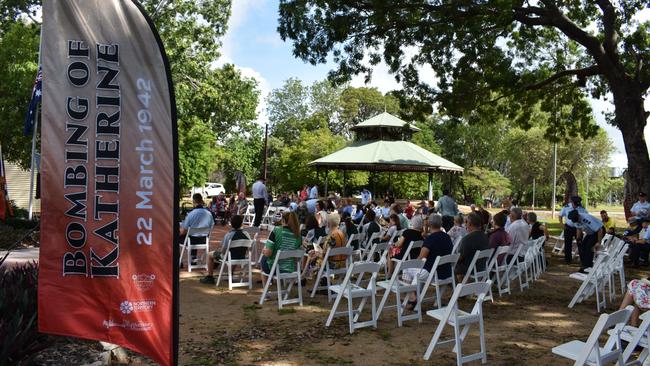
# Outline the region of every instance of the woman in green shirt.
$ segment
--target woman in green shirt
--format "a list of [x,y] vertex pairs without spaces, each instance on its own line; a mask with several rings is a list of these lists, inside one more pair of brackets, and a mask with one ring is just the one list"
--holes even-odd
[[[277,253],[281,250],[295,250],[300,248],[302,244],[297,216],[294,212],[284,212],[282,216],[281,226],[277,226],[270,235],[263,250],[263,256],[261,260],[262,278],[262,282],[264,282],[264,277],[269,275]],[[295,271],[295,263],[293,259],[287,259],[278,263],[281,272],[291,272]]]

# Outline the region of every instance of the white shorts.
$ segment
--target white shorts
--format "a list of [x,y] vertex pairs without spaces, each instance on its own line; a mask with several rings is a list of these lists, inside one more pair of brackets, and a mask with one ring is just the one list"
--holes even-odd
[[422,283],[428,279],[429,275],[429,271],[423,268],[422,269],[414,268],[407,268],[402,273],[402,280],[403,280],[412,284],[416,284],[418,281]]

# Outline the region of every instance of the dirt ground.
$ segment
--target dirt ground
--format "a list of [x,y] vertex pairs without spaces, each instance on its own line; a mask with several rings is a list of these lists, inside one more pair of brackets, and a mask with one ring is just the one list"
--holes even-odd
[[[185,365],[213,365],[217,364],[250,365],[417,365],[424,364],[455,365],[455,356],[450,347],[437,348],[427,364],[422,357],[437,325],[437,321],[425,315],[422,324],[413,319],[398,329],[395,309],[384,311],[380,317],[377,329],[364,328],[349,336],[346,317],[337,318],[329,329],[324,326],[331,307],[328,303],[325,295],[317,295],[313,299],[304,293],[304,306],[290,305],[280,312],[275,301],[266,302],[261,306],[257,304],[262,290],[258,283],[250,293],[245,289],[228,290],[223,285],[219,288],[199,283],[200,273],[181,272],[180,364]],[[547,255],[551,262],[547,272],[522,293],[516,285],[513,294],[500,297],[495,294],[495,301],[483,303],[487,341],[488,365],[570,365],[571,363],[551,353],[551,347],[573,339],[586,339],[598,317],[594,300],[589,300],[570,309],[567,306],[579,285],[577,281],[569,279],[568,274],[577,270],[577,265],[567,266],[560,257]],[[478,331],[471,331],[464,349],[466,353],[478,350]],[[647,276],[646,271],[628,271],[628,280],[643,275]],[[610,311],[616,309],[621,299],[620,294],[614,304],[608,304]],[[424,303],[425,311],[434,308],[434,303]],[[445,335],[453,336],[453,330],[449,328]],[[340,311],[347,304],[342,301]],[[547,244],[547,252],[552,244]]]

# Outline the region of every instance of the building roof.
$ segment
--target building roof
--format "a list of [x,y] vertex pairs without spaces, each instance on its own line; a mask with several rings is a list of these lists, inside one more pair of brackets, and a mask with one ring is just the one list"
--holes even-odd
[[434,171],[463,172],[463,168],[419,146],[407,141],[391,141],[380,140],[376,141],[355,141],[348,146],[331,154],[308,163],[311,166],[334,169],[349,170],[386,171],[417,172]]
[[351,130],[355,130],[360,129],[381,127],[398,128],[402,128],[406,126],[412,131],[419,131],[420,129],[386,112],[383,112],[358,124],[351,128]]

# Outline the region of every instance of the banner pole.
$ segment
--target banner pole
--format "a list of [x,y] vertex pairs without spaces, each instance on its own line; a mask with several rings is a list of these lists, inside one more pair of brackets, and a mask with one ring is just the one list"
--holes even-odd
[[[28,220],[33,220],[33,216],[34,190],[34,186],[35,176],[34,172],[35,168],[35,157],[36,141],[38,125],[39,115],[39,108],[37,105],[35,113],[32,135],[31,157],[30,170],[30,184],[29,197]],[[40,68],[41,67],[42,33],[42,26],[39,35],[39,43],[38,62],[37,67]]]

